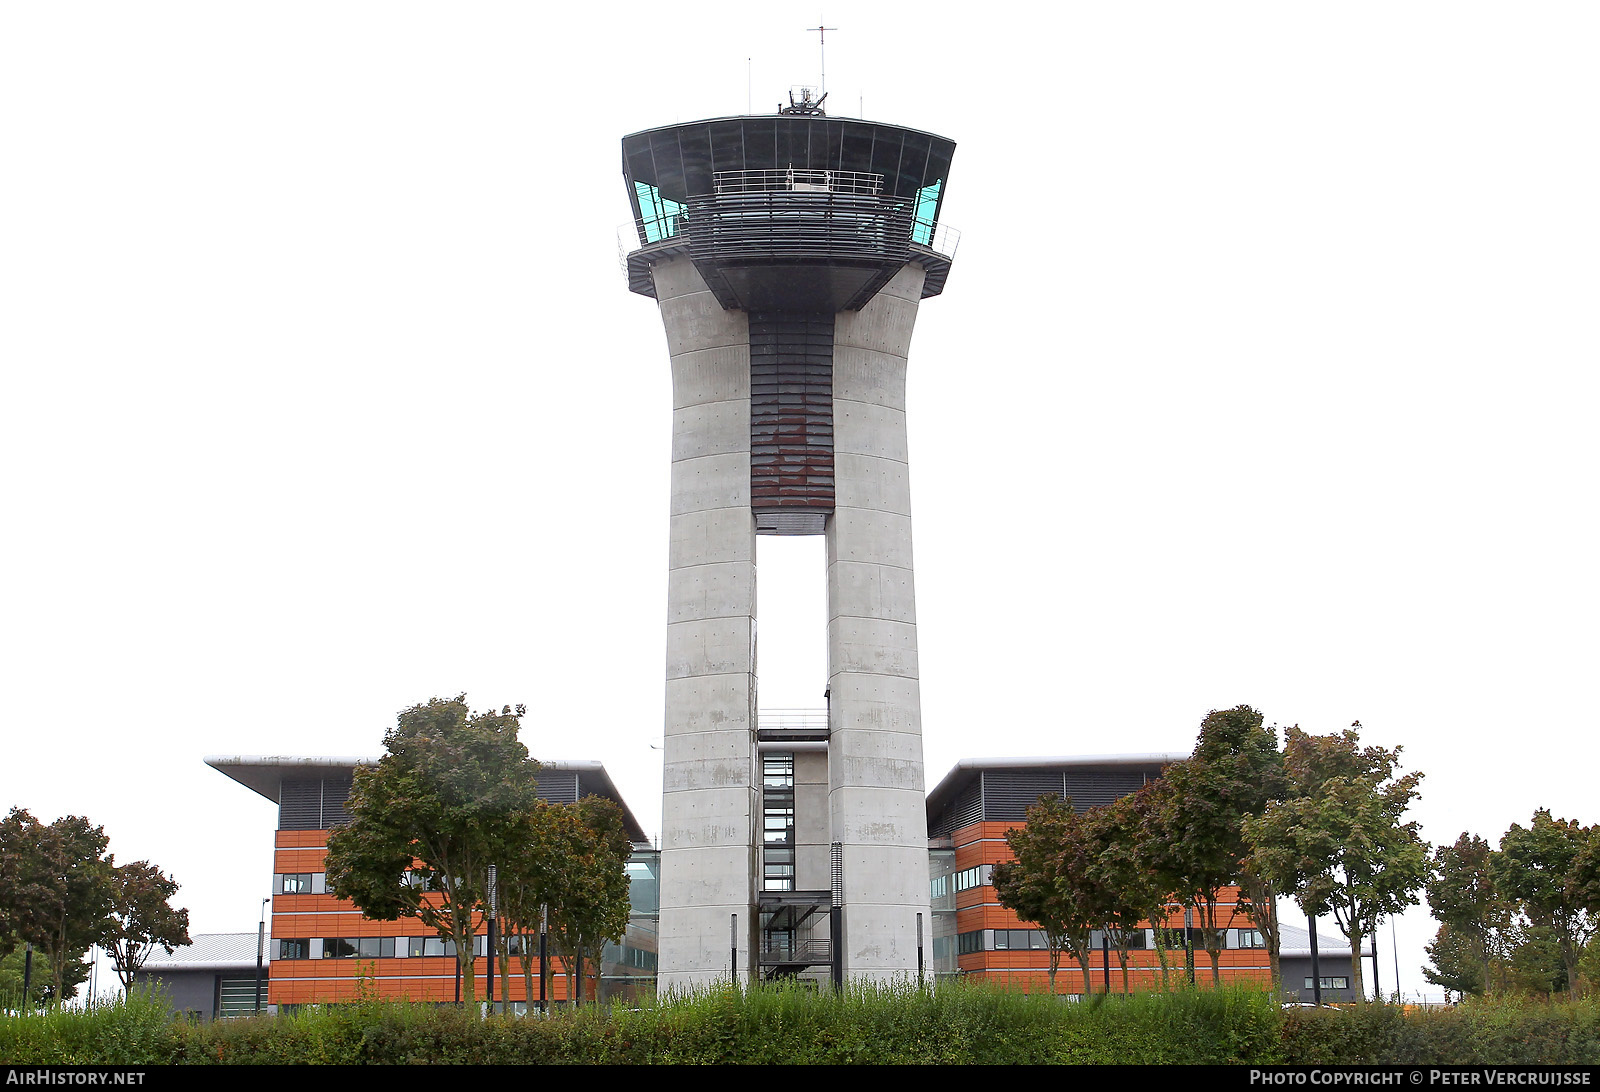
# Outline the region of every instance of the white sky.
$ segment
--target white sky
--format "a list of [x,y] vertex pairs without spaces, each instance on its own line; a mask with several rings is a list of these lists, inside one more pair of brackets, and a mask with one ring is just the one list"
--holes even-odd
[[[206,753],[374,754],[401,707],[465,690],[476,707],[527,702],[526,740],[537,757],[603,759],[647,828],[658,825],[670,407],[665,346],[653,302],[625,291],[614,231],[627,217],[618,138],[676,120],[772,110],[791,85],[817,80],[816,17],[825,18],[831,111],[918,127],[958,141],[943,219],[964,234],[946,294],[924,303],[913,348],[910,409],[925,741],[930,784],[961,757],[1187,750],[1207,710],[1250,702],[1276,722],[1329,733],[1356,721],[1428,775],[1416,814],[1434,842],[1471,830],[1492,840],[1539,807],[1595,823],[1596,463],[1600,10],[1588,3],[1072,3],[1040,9],[874,3],[801,14],[786,5],[208,2],[0,5],[0,401],[2,804],[103,822],[119,860],[150,858],[177,875],[197,932],[251,929],[267,882],[274,808],[200,763]],[[817,705],[823,683],[820,543],[763,540],[763,706]],[[1426,913],[1401,922],[1402,987],[1419,989]]]

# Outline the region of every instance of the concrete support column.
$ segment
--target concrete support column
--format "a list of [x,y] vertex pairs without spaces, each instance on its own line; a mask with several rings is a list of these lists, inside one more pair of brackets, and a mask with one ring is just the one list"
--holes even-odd
[[671,360],[674,406],[665,715],[659,989],[690,988],[728,979],[730,956],[730,915],[739,915],[739,977],[749,976],[760,777],[755,737],[755,525],[750,506],[750,374],[748,321],[744,312],[723,310],[686,256],[652,269]]
[[916,914],[931,923],[905,406],[906,359],[924,277],[920,265],[908,265],[861,310],[837,315],[834,348],[835,512],[827,523],[830,705],[830,816],[833,840],[843,843],[846,977],[885,980],[916,972]]

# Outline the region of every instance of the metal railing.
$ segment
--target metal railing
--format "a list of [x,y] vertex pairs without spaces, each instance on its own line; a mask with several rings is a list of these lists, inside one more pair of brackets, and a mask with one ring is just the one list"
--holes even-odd
[[960,242],[960,231],[942,223],[934,224],[922,219],[914,221],[913,234],[913,241],[927,247],[934,252],[947,258],[953,259]]
[[758,710],[757,725],[764,730],[797,731],[826,731],[828,727],[828,710],[824,708],[778,708]]
[[763,169],[716,172],[713,176],[714,194],[776,192],[839,193],[878,197],[883,187],[884,174],[823,169],[799,169],[791,168]]
[[[960,231],[943,224],[909,216],[906,203],[843,193],[834,194],[776,190],[772,191],[736,191],[729,194],[735,204],[719,208],[714,197],[697,201],[712,214],[692,220],[687,210],[636,220],[616,227],[618,266],[628,272],[628,256],[646,245],[702,243],[722,256],[730,246],[735,253],[753,250],[757,253],[794,253],[796,247],[817,254],[841,246],[841,253],[880,254],[892,235],[901,247],[907,241],[953,259],[960,242]],[[801,203],[781,204],[773,198],[800,199]]]
[[698,259],[849,257],[877,260],[909,257],[913,218],[910,201],[830,192],[775,191],[728,194],[692,199],[679,230],[687,230],[691,255]]
[[797,940],[791,943],[775,942],[768,938],[763,942],[758,956],[762,963],[795,963],[799,962],[814,963],[826,962],[831,959],[832,949],[831,941],[824,939],[813,939]]

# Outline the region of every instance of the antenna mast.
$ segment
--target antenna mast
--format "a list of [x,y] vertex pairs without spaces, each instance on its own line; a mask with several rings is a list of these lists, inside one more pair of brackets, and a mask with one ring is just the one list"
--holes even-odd
[[825,46],[825,31],[830,30],[835,30],[839,28],[830,28],[820,25],[815,28],[806,28],[808,32],[817,32],[819,36],[819,64],[821,79],[819,90],[824,97],[826,93]]

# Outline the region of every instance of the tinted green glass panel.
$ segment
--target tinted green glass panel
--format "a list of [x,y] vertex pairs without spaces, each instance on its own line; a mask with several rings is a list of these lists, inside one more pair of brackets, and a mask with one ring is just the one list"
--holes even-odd
[[678,234],[678,226],[684,205],[662,196],[656,186],[635,180],[634,185],[639,204],[640,214],[646,242],[653,243]]
[[922,245],[931,246],[932,237],[942,183],[941,178],[920,189],[916,196],[915,221],[912,234],[913,241]]

